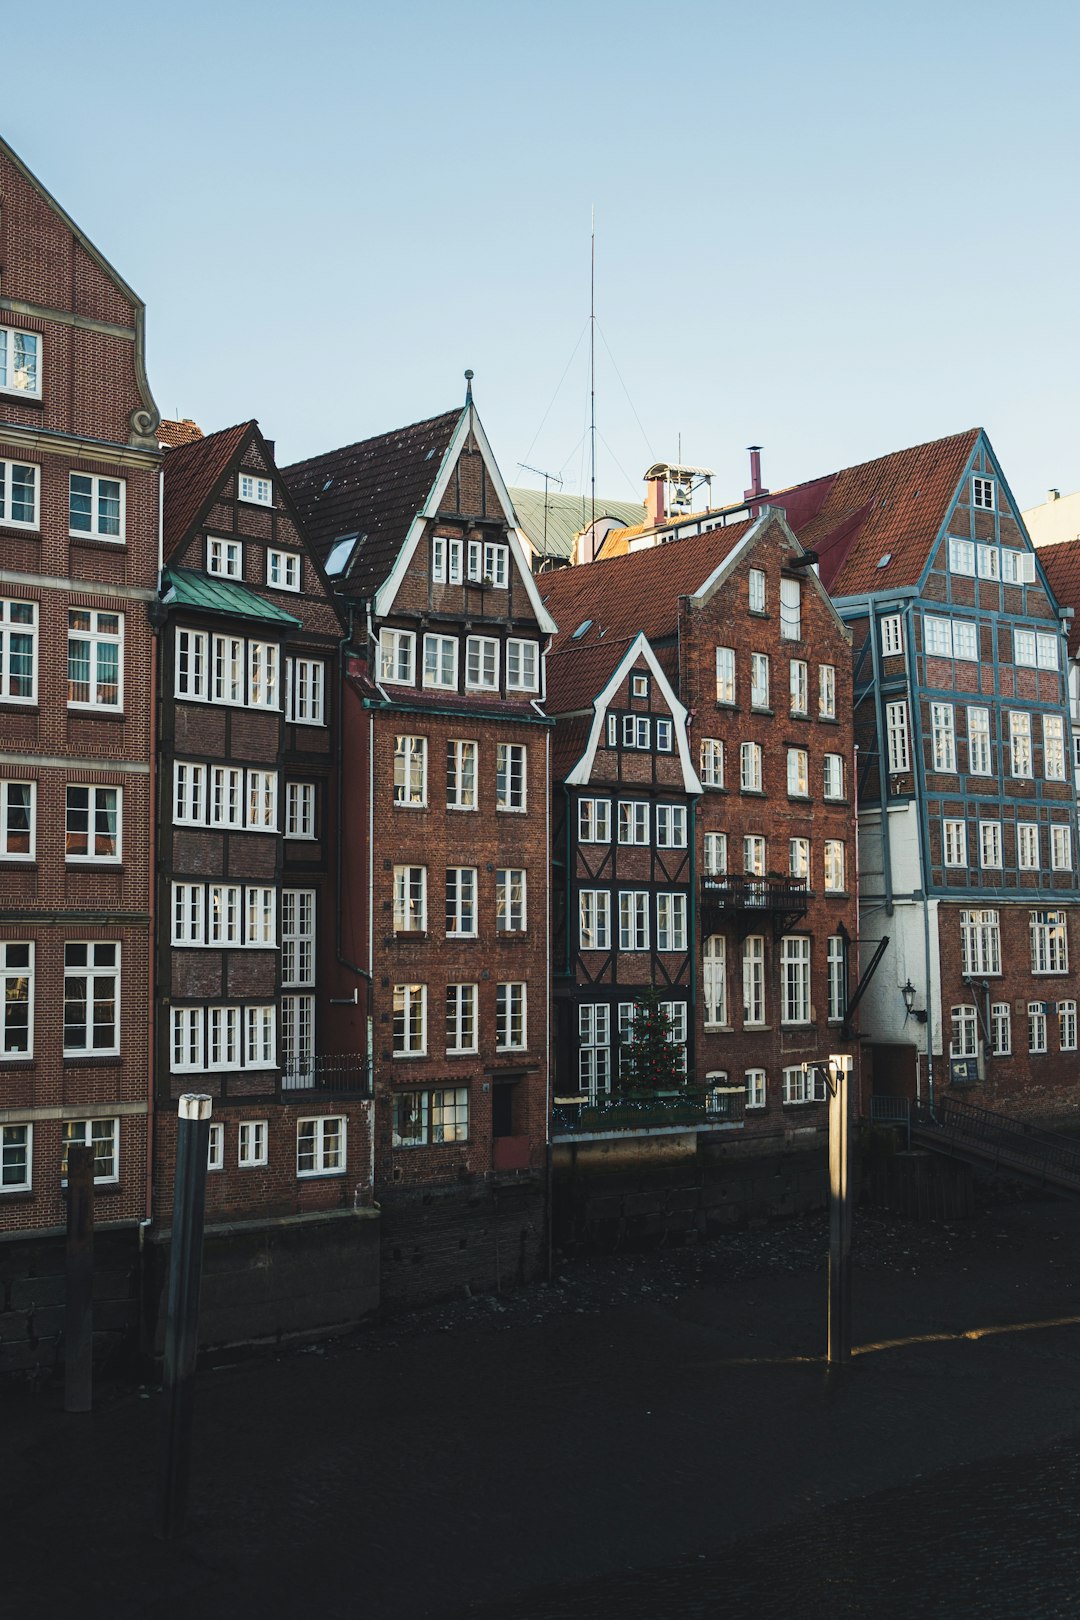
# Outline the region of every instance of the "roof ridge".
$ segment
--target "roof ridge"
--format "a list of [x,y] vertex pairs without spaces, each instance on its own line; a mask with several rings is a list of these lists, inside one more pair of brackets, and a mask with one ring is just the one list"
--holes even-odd
[[464,407],[455,407],[450,410],[439,412],[411,423],[403,424],[344,445],[337,446],[281,468],[283,474],[293,473],[315,465],[328,458],[358,450],[365,446],[397,435],[411,432],[445,420],[450,417],[459,418]]

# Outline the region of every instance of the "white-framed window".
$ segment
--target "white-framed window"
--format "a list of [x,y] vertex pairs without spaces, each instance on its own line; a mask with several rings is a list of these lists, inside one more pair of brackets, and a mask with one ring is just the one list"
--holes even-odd
[[346,1170],[347,1121],[345,1116],[330,1116],[303,1117],[297,1120],[297,1149],[296,1172],[298,1179],[313,1176],[344,1175]]
[[786,1105],[806,1104],[824,1100],[825,1096],[825,1083],[823,1077],[816,1068],[804,1068],[802,1064],[785,1067],[782,1071],[782,1102]]
[[294,723],[308,725],[322,725],[326,723],[325,706],[325,666],[322,660],[291,656],[287,661],[287,719]]
[[1000,929],[998,910],[993,909],[961,910],[960,916],[962,957],[962,971],[965,976],[999,975],[1001,970]]
[[618,801],[618,842],[622,845],[648,845],[650,841],[649,806],[646,801]]
[[983,579],[996,580],[1000,578],[1000,551],[996,546],[980,543],[977,547],[977,554],[978,576]]
[[[205,1010],[205,1023],[207,1043],[204,1066],[212,1070],[231,1069],[243,1066],[244,1052],[242,1037],[242,1008],[237,1005],[216,1005]],[[201,1020],[203,1015],[203,1009],[188,1009]]]
[[276,771],[255,769],[247,771],[247,817],[246,824],[249,829],[276,833],[278,824],[277,805],[278,775]]
[[995,1056],[1010,1055],[1012,1050],[1011,1033],[1011,1005],[1008,1001],[991,1003],[990,1014],[991,1053]]
[[206,938],[205,907],[206,890],[202,883],[173,882],[172,887],[172,926],[171,941],[173,945],[204,945]]
[[1038,632],[1036,637],[1037,649],[1037,663],[1039,668],[1057,671],[1059,667],[1059,638],[1054,632]]
[[61,1179],[66,1182],[68,1167],[68,1151],[70,1147],[92,1147],[94,1151],[94,1183],[117,1183],[119,1162],[118,1148],[119,1134],[119,1120],[115,1118],[96,1118],[63,1122],[61,1133]]
[[824,888],[826,892],[843,892],[846,887],[845,843],[841,840],[826,840],[824,846]]
[[242,470],[239,475],[238,484],[238,497],[243,503],[273,506],[273,484],[270,478],[260,476]]
[[619,951],[648,951],[650,942],[649,911],[649,892],[636,890],[619,892]]
[[1077,1001],[1072,999],[1058,1001],[1057,1005],[1059,1044],[1060,1051],[1077,1050]]
[[579,949],[584,950],[609,949],[611,940],[610,929],[610,892],[603,889],[581,889],[579,893]]
[[828,937],[827,948],[827,1017],[830,1022],[841,1022],[845,1016],[847,1004],[847,962],[844,938],[838,935]]
[[951,620],[933,615],[926,615],[924,619],[924,645],[927,656],[954,657],[959,660],[978,661],[978,630],[975,621],[959,618]]
[[281,891],[281,959],[282,985],[288,987],[313,987],[316,981],[315,952],[316,890],[286,888]]
[[1028,1051],[1032,1054],[1044,1053],[1048,1050],[1046,1002],[1041,1001],[1030,1001],[1028,1005]]
[[447,985],[446,1002],[446,1051],[448,1055],[475,1053],[478,1049],[478,986],[474,983],[456,983]]
[[842,754],[826,753],[824,757],[824,796],[826,800],[843,800],[845,796],[845,781],[844,758]]
[[34,704],[37,699],[37,644],[38,608],[36,603],[0,598],[0,699],[8,702]]
[[292,839],[313,840],[317,838],[316,808],[316,788],[314,783],[289,781],[286,785],[286,837]]
[[123,702],[123,640],[124,618],[122,614],[82,608],[70,608],[68,612],[68,708],[120,710]]
[[656,897],[657,907],[657,951],[685,951],[687,947],[687,895],[679,892],[659,892]]
[[34,1010],[34,979],[35,947],[32,942],[0,942],[0,1057],[20,1059],[33,1056]]
[[447,743],[447,808],[455,810],[475,810],[477,806],[477,743],[471,740],[449,739]]
[[497,691],[499,682],[499,644],[496,638],[478,636],[468,636],[466,642],[466,689]]
[[0,525],[36,531],[39,526],[40,469],[35,465],[0,459]]
[[810,938],[800,935],[785,935],[781,942],[780,960],[781,982],[781,1023],[786,1024],[804,1024],[810,1022],[811,1012],[810,967]]
[[450,867],[446,871],[445,930],[447,937],[475,937],[477,933],[476,902],[477,886],[477,873],[474,867]]
[[687,814],[685,805],[659,804],[656,807],[656,842],[658,848],[666,848],[681,849],[686,847],[687,839]]
[[831,720],[836,719],[836,671],[833,665],[819,665],[819,701],[818,710],[820,718]]
[[527,806],[527,751],[525,745],[499,742],[496,748],[496,810],[523,814]]
[[631,681],[631,693],[634,698],[645,699],[649,698],[649,677],[644,674],[633,674]]
[[243,546],[241,540],[210,536],[206,537],[206,570],[208,574],[234,579],[243,579]]
[[766,574],[762,569],[751,568],[748,573],[748,599],[749,611],[753,613],[764,613],[766,609]]
[[434,583],[451,584],[461,584],[463,577],[463,543],[461,538],[455,537],[434,536],[432,543],[432,579]]
[[749,1026],[764,1025],[765,1019],[764,936],[752,935],[744,939],[742,955],[742,980],[744,1025]]
[[1002,867],[1002,840],[1001,823],[997,821],[979,821],[980,864],[983,869],[998,869]]
[[990,719],[990,712],[987,707],[967,707],[969,771],[972,775],[992,775],[992,757]]
[[[171,1068],[173,1072],[191,1072],[202,1071],[207,1067],[204,1048],[205,1024],[204,1008],[198,1007],[175,1007],[171,1008]],[[174,885],[174,944],[176,936],[175,889]]]
[[972,1058],[978,1056],[978,1032],[976,1007],[970,1004],[960,1004],[952,1007],[951,1016],[950,1056],[954,1058]]
[[1063,909],[1031,911],[1029,924],[1032,973],[1068,973],[1068,943],[1066,914]]
[[736,703],[736,670],[734,649],[726,646],[716,646],[716,698],[718,703],[731,704]]
[[1059,716],[1044,715],[1042,725],[1043,733],[1044,774],[1047,780],[1066,780],[1066,764],[1063,717]]
[[888,769],[891,774],[904,774],[910,771],[910,755],[907,700],[896,700],[885,704],[885,717]]
[[210,639],[211,696],[214,703],[241,705],[245,702],[245,688],[244,683],[246,656],[244,639],[230,634],[214,634]]
[[36,782],[0,779],[0,860],[34,860],[36,847]]
[[750,1109],[764,1109],[766,1105],[767,1086],[766,1071],[761,1068],[752,1068],[744,1071],[744,1077],[746,1089],[745,1108]]
[[790,711],[793,715],[802,716],[808,714],[809,698],[809,667],[806,661],[792,659],[789,663],[789,679]]
[[978,661],[979,655],[979,645],[978,628],[975,622],[967,619],[957,619],[953,626],[953,655],[957,660]]
[[1072,851],[1071,828],[1067,823],[1052,823],[1050,828],[1051,842],[1051,870],[1071,872],[1072,864]]
[[286,993],[281,996],[280,1015],[281,1049],[282,1067],[286,1072],[283,1083],[288,1086],[312,1079],[314,1072],[313,1060],[315,1052],[315,998],[313,994]]
[[301,558],[299,553],[274,548],[267,550],[266,569],[266,583],[271,588],[295,593],[301,591]]
[[943,822],[943,863],[948,868],[966,868],[968,861],[967,834],[966,820],[946,818]]
[[722,740],[711,738],[703,738],[700,747],[700,767],[701,781],[705,787],[716,788],[724,788],[724,744]]
[[762,835],[743,835],[743,868],[745,874],[764,878],[766,869],[766,838]]
[[173,822],[178,825],[205,825],[207,811],[206,787],[208,767],[204,764],[181,761],[174,761]]
[[801,639],[801,580],[785,575],[780,579],[780,634],[782,639]]
[[789,838],[789,875],[803,881],[809,888],[811,867],[810,846],[810,839],[800,836]]
[[655,744],[657,752],[671,752],[673,748],[673,724],[671,720],[658,717],[655,721]]
[[759,743],[747,741],[740,744],[740,787],[743,792],[762,792],[762,749]]
[[265,1167],[268,1163],[268,1122],[264,1120],[242,1120],[239,1125],[238,1138],[238,1168]]
[[751,708],[768,709],[770,705],[770,661],[767,654],[753,652],[751,656]]
[[941,772],[954,772],[956,768],[954,705],[947,703],[931,703],[932,769]]
[[809,766],[807,750],[799,748],[787,748],[787,792],[790,797],[809,797]]
[[380,680],[387,684],[415,684],[415,657],[416,637],[414,632],[385,627],[380,630],[379,639]]
[[726,833],[704,833],[703,852],[704,876],[722,876],[727,874],[728,842]]
[[69,477],[69,509],[68,513],[69,535],[73,537],[88,537],[113,542],[123,543],[125,536],[126,484],[124,480],[94,475],[71,473]]
[[427,738],[422,736],[400,735],[395,737],[393,802],[395,806],[422,808],[427,805]]
[[425,688],[439,688],[458,690],[458,666],[459,642],[458,637],[427,633],[423,639],[423,684]]
[[41,374],[41,339],[39,335],[12,327],[0,326],[0,391],[25,394],[29,397],[40,398],[42,393]]
[[578,842],[608,844],[611,839],[611,799],[589,797],[578,800]]
[[427,932],[427,867],[420,865],[395,865],[393,871],[393,927],[395,932]]
[[675,1066],[677,1071],[685,1076],[686,1071],[686,1047],[688,1027],[688,1010],[686,1002],[673,1000],[659,1002],[660,1009],[670,1020],[670,1029],[667,1037],[668,1041],[675,1049]]
[[599,1094],[607,1094],[611,1088],[610,1007],[607,1003],[578,1004],[578,1089],[594,1100]]
[[623,746],[627,748],[647,750],[651,747],[651,721],[647,716],[623,715]]
[[413,983],[393,985],[393,1052],[395,1057],[425,1055],[427,1047],[427,985]]
[[30,1190],[32,1185],[33,1137],[33,1126],[29,1123],[0,1125],[0,1192],[14,1192]]
[[977,508],[993,511],[995,503],[994,491],[995,489],[994,482],[991,478],[976,476],[972,477],[972,505]]
[[242,890],[238,884],[212,884],[208,886],[207,905],[208,943],[217,946],[239,946],[242,942]]
[[111,942],[71,942],[64,945],[64,1029],[63,1048],[65,1056],[95,1056],[119,1053],[120,1006],[120,944]]
[[1009,711],[1010,761],[1010,774],[1015,778],[1031,778],[1033,771],[1031,732],[1031,715],[1024,711]]
[[66,789],[65,856],[67,861],[119,862],[121,858],[121,830],[122,788],[79,786],[69,784]]
[[441,1144],[468,1140],[469,1120],[469,1094],[466,1086],[425,1091],[400,1092],[394,1098],[392,1146],[396,1148]]
[[1034,822],[1019,822],[1016,829],[1017,843],[1017,865],[1020,870],[1038,870],[1040,866],[1040,846],[1039,825]]
[[248,661],[248,689],[247,706],[280,709],[278,692],[279,648],[276,644],[251,640],[247,645]]
[[507,982],[496,985],[496,1051],[516,1051],[525,1049],[527,1042],[527,992],[525,982]]
[[704,1007],[704,1021],[707,1026],[726,1026],[728,1022],[726,960],[726,938],[722,935],[710,935],[705,939],[703,953],[702,989]]
[[498,868],[496,874],[496,929],[497,933],[524,932],[527,927],[527,883],[526,870],[517,868]]
[[1003,581],[1010,583],[1033,583],[1035,578],[1035,560],[1031,553],[1004,547],[1001,556],[1001,576]]
[[902,616],[898,613],[883,616],[880,621],[881,651],[884,656],[890,656],[902,654],[904,649]]
[[508,546],[501,544],[470,540],[467,544],[467,572],[469,581],[488,583],[498,588],[506,588],[508,581]]
[[975,561],[975,548],[972,541],[950,536],[948,543],[949,568],[952,573],[974,578],[976,572]]
[[537,641],[509,638],[506,647],[506,690],[535,692],[539,690],[539,646]]

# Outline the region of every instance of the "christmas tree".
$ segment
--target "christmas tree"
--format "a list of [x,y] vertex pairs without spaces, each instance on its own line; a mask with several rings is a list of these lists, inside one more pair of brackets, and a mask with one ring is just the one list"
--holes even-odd
[[685,1077],[681,1065],[681,1050],[672,1040],[673,1024],[655,989],[649,988],[636,997],[634,1016],[629,1040],[624,1053],[623,1083],[626,1090],[641,1093],[671,1091],[684,1085]]

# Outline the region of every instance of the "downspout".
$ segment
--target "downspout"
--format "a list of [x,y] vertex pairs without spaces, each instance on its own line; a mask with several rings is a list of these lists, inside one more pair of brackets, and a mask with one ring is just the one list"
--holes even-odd
[[346,652],[353,642],[353,605],[348,603],[349,622],[347,632],[338,645],[339,692],[337,708],[335,762],[336,772],[336,954],[338,963],[371,983],[371,973],[349,959],[343,952],[342,929],[343,909],[342,905],[343,847],[344,842],[343,819],[343,725],[346,682]]
[[882,689],[882,677],[880,653],[880,626],[875,604],[869,600],[868,630],[871,640],[871,653],[878,746],[879,791],[885,909],[886,916],[892,916],[894,907],[889,818],[888,759],[888,742],[885,721],[885,704]]
[[[859,812],[858,743],[852,737],[852,802],[854,829],[855,930],[856,967],[861,976],[860,942],[861,938],[861,884],[859,827],[858,822]],[[862,1059],[862,1044],[856,1031],[852,1030],[857,1058],[856,1081],[856,1100],[860,1119],[864,1114]],[[844,976],[844,1016],[846,1021],[850,979],[850,962],[847,957],[849,947],[845,947]]]
[[913,673],[914,642],[913,637],[913,605],[909,602],[904,611],[905,662],[909,697],[909,744],[915,769],[916,797],[919,818],[924,946],[924,969],[927,1018],[926,1029],[927,1091],[930,1116],[935,1117],[933,1034],[934,1007],[931,992],[931,951],[928,890],[929,854],[928,826],[924,825],[926,810],[925,766],[922,750],[921,710],[916,700],[916,688]]
[[547,876],[546,893],[546,938],[547,942],[545,978],[546,990],[546,1070],[544,1128],[546,1180],[546,1233],[545,1276],[550,1283],[553,1273],[553,1151],[551,1137],[553,1099],[552,1040],[552,1003],[551,900],[553,865],[551,843],[551,728],[545,733],[545,860]]
[[[156,895],[158,872],[158,710],[158,662],[160,654],[159,628],[151,621],[150,710],[148,812],[150,843],[148,925],[148,986],[151,993],[147,1032],[147,1095],[145,1197],[145,1222],[153,1221],[153,1158],[154,1138],[156,1025],[158,1001],[156,990],[157,943],[156,938]],[[164,469],[159,463],[158,477],[157,550],[157,593],[160,602],[163,567]]]
[[[696,843],[696,812],[702,795],[691,795],[689,809],[689,881],[690,891],[688,936],[690,947],[690,994],[689,1023],[694,1045],[694,1077],[696,1085],[698,1053],[696,1047],[698,991],[698,972],[697,968],[699,952],[698,926]],[[689,1071],[687,1077],[689,1083]]]

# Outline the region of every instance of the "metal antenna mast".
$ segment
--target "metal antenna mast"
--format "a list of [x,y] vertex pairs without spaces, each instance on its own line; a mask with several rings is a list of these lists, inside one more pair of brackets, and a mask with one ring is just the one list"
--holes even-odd
[[563,479],[557,475],[524,463],[517,463],[519,469],[529,471],[544,479],[543,537],[543,549],[542,566],[547,563],[548,553],[547,535],[548,515],[548,487],[550,481],[562,487]]
[[591,453],[591,522],[595,541],[596,497],[596,424],[595,401],[595,249],[596,241],[594,204],[592,208],[591,235],[590,292],[590,406],[591,410],[590,423]]

